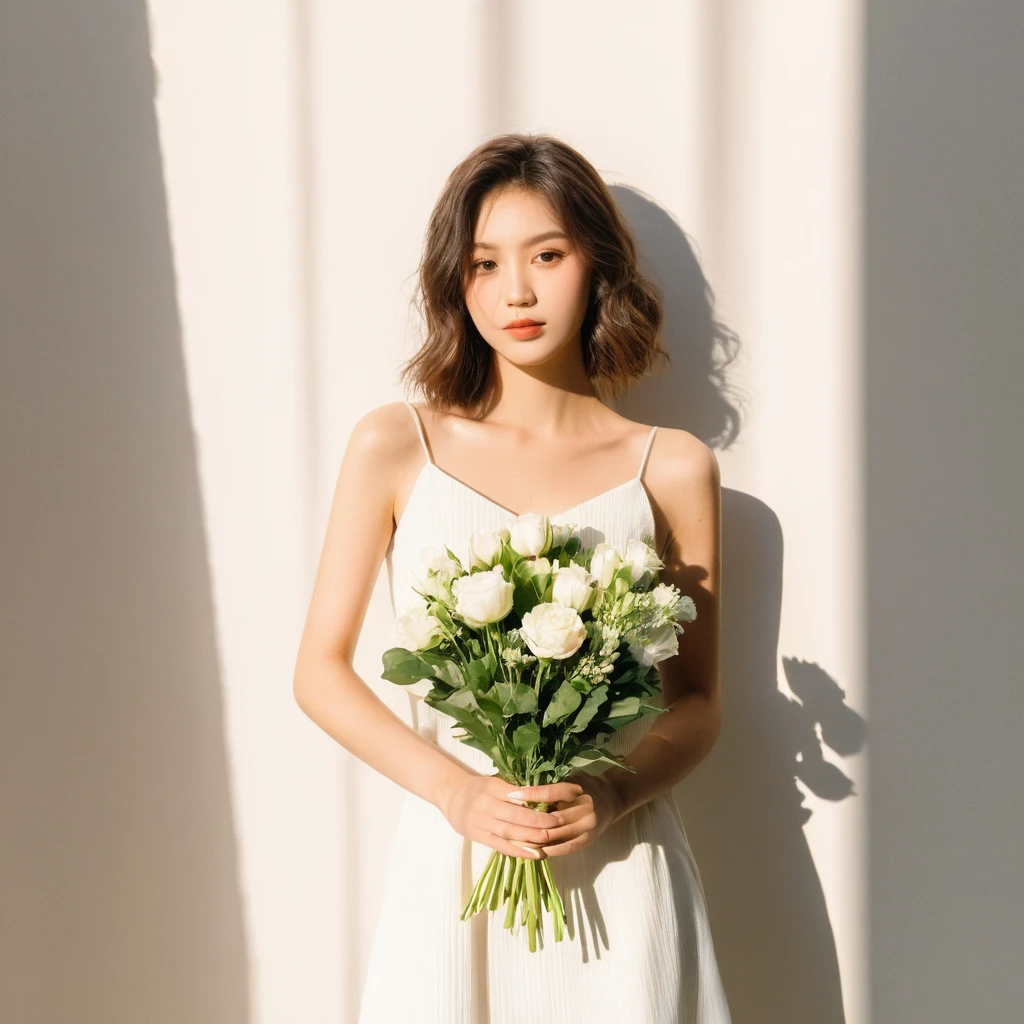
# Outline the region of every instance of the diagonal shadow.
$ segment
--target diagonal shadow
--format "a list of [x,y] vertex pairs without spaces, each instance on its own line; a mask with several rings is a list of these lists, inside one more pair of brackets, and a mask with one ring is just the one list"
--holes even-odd
[[248,1019],[248,980],[207,549],[184,366],[154,104],[154,75],[145,3],[68,4],[24,2],[6,6],[0,38],[0,94],[3,106],[2,237],[3,241],[0,436],[4,489],[0,551],[9,593],[2,622],[3,711],[0,717],[4,902],[0,923],[0,1019],[35,1024],[72,1021],[88,1024],[212,1022],[238,1024]]

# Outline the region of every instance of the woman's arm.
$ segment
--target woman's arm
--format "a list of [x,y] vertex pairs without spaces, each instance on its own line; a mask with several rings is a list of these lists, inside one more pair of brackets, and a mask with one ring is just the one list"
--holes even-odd
[[398,402],[372,410],[356,422],[341,463],[316,578],[294,670],[293,691],[298,705],[314,722],[351,753],[399,785],[443,809],[453,790],[473,772],[448,756],[402,721],[354,671],[353,660],[359,634],[393,529],[394,475],[409,460],[397,414],[410,415]]
[[[556,815],[512,804],[503,798],[515,787],[498,777],[480,775],[417,733],[391,711],[356,673],[352,664],[358,638],[394,525],[394,477],[420,447],[408,411],[402,403],[391,403],[367,413],[355,426],[342,461],[313,592],[294,671],[293,692],[299,707],[320,727],[356,757],[407,790],[437,806],[457,833],[508,855],[523,857],[523,851],[542,859],[539,847],[563,821]],[[582,788],[564,781],[555,787],[553,799],[571,800]]]
[[659,578],[694,599],[698,614],[679,637],[679,654],[658,664],[665,707],[636,747],[623,759],[637,774],[614,768],[603,774],[618,798],[620,817],[677,784],[705,758],[717,742],[721,726],[720,659],[721,490],[719,465],[713,451],[693,436],[683,431],[670,431],[676,450],[662,462],[659,491],[665,497],[659,501],[668,533],[662,560],[667,563]]

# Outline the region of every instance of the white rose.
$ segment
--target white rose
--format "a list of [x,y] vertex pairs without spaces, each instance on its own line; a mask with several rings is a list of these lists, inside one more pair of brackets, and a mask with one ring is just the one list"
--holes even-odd
[[678,638],[676,630],[672,623],[667,623],[655,628],[643,644],[633,642],[629,643],[629,651],[640,665],[650,666],[678,654]]
[[606,588],[610,586],[612,578],[622,563],[621,555],[614,546],[606,542],[599,542],[594,549],[591,561],[590,572],[602,588]]
[[[421,549],[419,569],[413,573],[420,590],[433,597],[447,601],[448,595],[447,591],[453,579],[462,573],[462,569],[457,562],[451,559],[444,548],[428,548]],[[437,570],[437,575],[431,578],[428,574],[430,569]]]
[[391,635],[396,645],[412,651],[423,651],[435,646],[444,636],[443,628],[437,618],[430,614],[428,604],[425,600],[417,598],[395,620],[392,626]]
[[655,550],[640,539],[632,538],[627,542],[623,557],[623,562],[630,565],[633,584],[637,583],[645,573],[652,573],[657,570],[664,568],[664,563],[659,559]]
[[520,631],[530,650],[540,658],[567,659],[578,650],[587,636],[585,625],[575,609],[554,603],[539,604],[524,614]]
[[564,524],[558,524],[552,523],[552,547],[561,547],[565,545],[573,534],[575,530],[575,524],[570,523]]
[[510,536],[510,532],[505,526],[494,529],[483,530],[472,533],[469,544],[469,564],[471,569],[480,566],[490,569],[500,558],[503,546]]
[[591,606],[596,592],[596,580],[586,568],[574,562],[570,562],[567,566],[556,566],[552,592],[552,601],[580,612]]
[[512,583],[504,580],[504,567],[500,563],[490,570],[459,577],[452,582],[452,589],[455,602],[455,612],[471,627],[478,628],[504,619],[512,609],[514,588]]
[[519,571],[531,576],[551,573],[552,569],[552,563],[547,557],[537,557],[524,560]]
[[552,546],[552,527],[549,519],[546,515],[531,513],[524,513],[515,519],[511,527],[510,544],[514,551],[523,556],[537,556],[545,554]]

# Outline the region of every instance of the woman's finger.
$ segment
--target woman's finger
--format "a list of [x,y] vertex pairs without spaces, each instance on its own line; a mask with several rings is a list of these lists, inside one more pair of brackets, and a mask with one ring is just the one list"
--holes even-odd
[[487,808],[495,817],[514,824],[534,828],[548,828],[555,827],[561,824],[563,819],[560,812],[544,812],[520,805],[515,801],[497,799]]
[[545,802],[551,804],[558,802],[570,802],[574,800],[584,792],[584,788],[577,783],[561,782],[543,785],[523,787],[506,792],[503,798],[512,802]]
[[550,841],[555,833],[555,828],[537,827],[531,827],[512,823],[500,818],[493,818],[483,826],[486,830],[503,839],[510,841],[517,841],[537,846],[541,846]]

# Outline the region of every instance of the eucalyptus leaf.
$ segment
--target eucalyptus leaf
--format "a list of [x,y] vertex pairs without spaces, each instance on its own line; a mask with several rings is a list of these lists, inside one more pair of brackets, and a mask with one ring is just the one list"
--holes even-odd
[[536,721],[531,721],[518,726],[513,734],[513,743],[517,751],[524,755],[532,752],[540,742],[540,731]]
[[593,689],[575,718],[569,732],[574,733],[580,732],[588,726],[607,698],[608,688],[607,684],[600,684]]
[[447,659],[440,665],[435,668],[435,674],[454,687],[461,689],[466,688],[467,682],[461,668],[457,662],[451,659]]
[[612,702],[608,710],[608,717],[613,717],[638,714],[640,706],[640,698],[636,696],[631,696],[626,698]]
[[582,695],[567,681],[563,681],[552,697],[545,711],[542,722],[543,727],[562,721],[579,707],[582,701]]
[[520,682],[514,685],[512,692],[512,699],[517,713],[524,714],[530,714],[535,713],[538,709],[538,702],[535,690],[530,686],[524,683]]
[[458,708],[472,710],[479,710],[479,706],[476,695],[471,689],[465,688],[453,693],[448,699],[448,703]]
[[493,660],[489,654],[482,658],[470,662],[465,671],[464,675],[471,690],[478,694],[487,690],[491,687],[494,675],[493,666]]
[[415,652],[401,647],[394,647],[385,651],[382,656],[382,661],[384,668],[380,678],[402,685],[409,685],[424,679],[432,679],[436,676],[433,667]]
[[620,761],[607,756],[602,751],[592,748],[583,751],[570,761],[570,765],[589,774],[599,774],[611,766],[625,768],[631,771],[636,771]]
[[504,721],[505,717],[502,705],[492,697],[485,696],[481,694],[477,696],[477,701],[480,708],[490,721],[496,730],[504,728]]

